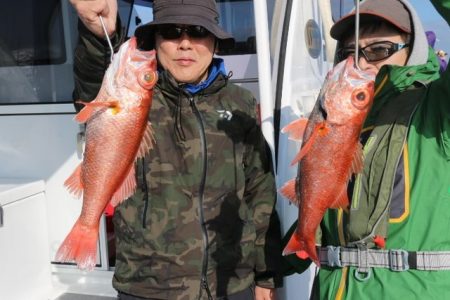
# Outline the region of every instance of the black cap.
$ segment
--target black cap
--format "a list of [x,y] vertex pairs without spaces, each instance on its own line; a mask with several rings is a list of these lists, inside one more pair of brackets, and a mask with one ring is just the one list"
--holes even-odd
[[219,40],[219,48],[223,50],[231,48],[234,46],[234,38],[219,26],[219,14],[214,0],[155,0],[153,6],[153,14],[154,20],[137,28],[134,35],[139,39],[154,35],[155,26],[163,24],[174,24],[197,25],[203,26]]
[[[360,3],[359,14],[360,12],[360,22],[369,22],[376,19],[381,19],[391,24],[396,27],[401,31],[408,33],[412,33],[411,26],[411,18],[409,12],[401,1],[397,0],[366,0]],[[355,25],[355,9],[353,11],[340,19],[331,27],[330,34],[335,40],[341,40],[349,32],[354,31]]]

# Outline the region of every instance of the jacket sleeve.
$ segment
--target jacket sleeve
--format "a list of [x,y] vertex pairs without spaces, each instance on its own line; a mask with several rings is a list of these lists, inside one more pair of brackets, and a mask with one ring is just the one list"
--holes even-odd
[[[442,74],[440,79],[434,82],[432,87],[433,93],[430,97],[434,103],[433,104],[437,109],[440,113],[439,120],[441,127],[442,144],[445,152],[448,158],[450,158],[450,68],[448,65],[446,69]],[[450,0],[432,0],[433,5],[439,13],[446,21],[449,26],[450,24]]]
[[[92,101],[97,95],[101,86],[104,74],[110,62],[110,50],[106,40],[98,38],[88,30],[80,20],[78,22],[78,32],[79,34],[74,56],[74,85],[73,98],[75,107],[78,112],[84,106],[74,102],[79,100],[86,101]],[[124,31],[121,26],[120,18],[118,16],[116,24],[116,31],[110,39],[115,53],[118,49],[124,40]]]
[[[280,275],[281,251],[281,235],[279,219],[275,208],[276,200],[276,189],[270,153],[269,149],[266,143],[259,125],[255,122],[247,136],[247,151],[244,161],[246,177],[246,185],[244,197],[247,204],[253,213],[253,220],[256,230],[255,253],[255,281],[256,285],[267,288],[274,288],[282,285],[282,279]],[[254,104],[257,102],[253,98]]]
[[[450,0],[430,0],[437,11],[443,18],[447,23],[450,27]],[[446,71],[444,72],[442,76],[443,77],[442,84],[443,92],[446,96],[450,95],[450,67],[447,67]]]

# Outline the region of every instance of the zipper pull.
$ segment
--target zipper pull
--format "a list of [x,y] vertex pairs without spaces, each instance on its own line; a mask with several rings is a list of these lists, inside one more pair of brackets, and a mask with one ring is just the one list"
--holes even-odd
[[203,276],[201,280],[201,284],[203,289],[205,289],[206,292],[208,297],[208,300],[213,300],[213,298],[209,289],[209,288],[206,277]]

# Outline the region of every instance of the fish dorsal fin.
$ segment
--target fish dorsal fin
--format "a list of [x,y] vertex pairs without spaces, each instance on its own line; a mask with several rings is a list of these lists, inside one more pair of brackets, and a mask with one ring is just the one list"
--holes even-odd
[[353,158],[351,170],[351,174],[349,174],[349,179],[352,174],[362,173],[364,166],[364,156],[362,144],[359,142],[358,141],[356,148],[355,154]]
[[298,206],[299,202],[299,199],[297,199],[296,190],[296,179],[294,178],[285,183],[280,190],[280,193],[289,200],[289,201]]
[[329,206],[332,208],[341,208],[345,210],[346,210],[349,204],[349,201],[347,193],[347,184],[343,184],[340,191],[336,194],[336,198],[334,202]]
[[154,145],[155,140],[152,127],[150,122],[147,122],[147,124],[141,143],[140,147],[137,154],[137,158],[141,158],[145,156],[148,152],[149,150],[153,148],[153,143]]
[[[350,181],[352,174],[362,172],[364,166],[363,165],[364,162],[363,157],[363,153],[362,144],[358,142],[356,148],[351,167],[350,171],[348,175],[347,182]],[[342,185],[341,189],[338,194],[337,192],[336,199],[333,203],[332,202],[331,208],[340,208],[345,209],[349,206],[349,201],[347,191],[347,184],[343,185]]]
[[289,139],[297,141],[301,141],[303,138],[307,123],[308,123],[308,119],[306,118],[301,118],[295,120],[284,127],[281,131],[285,133],[289,134]]
[[123,182],[113,195],[112,200],[111,198],[110,204],[114,207],[116,206],[134,194],[136,187],[136,179],[134,163],[131,168]]
[[[134,194],[137,185],[136,182],[135,168],[133,164],[127,176],[120,187],[116,191],[113,196],[106,210],[107,213],[111,215],[113,214],[113,208]],[[137,152],[136,159],[139,158],[144,157],[149,150],[153,148],[154,138],[152,127],[150,122],[147,122],[147,125],[143,135],[140,147]]]
[[85,105],[85,107],[75,116],[75,120],[80,123],[85,123],[93,114],[95,110],[95,108],[110,108],[114,109],[116,113],[120,111],[119,101],[117,100],[100,101],[94,100],[91,102],[87,102],[79,100],[75,102],[78,103]]
[[65,180],[64,185],[71,194],[78,198],[81,198],[83,191],[83,186],[81,178],[81,164],[78,165],[78,166],[70,176]]
[[326,122],[321,122],[317,123],[312,132],[309,138],[291,163],[291,165],[293,165],[299,162],[311,149],[317,138],[318,137],[327,135],[329,131],[329,129],[326,124]]

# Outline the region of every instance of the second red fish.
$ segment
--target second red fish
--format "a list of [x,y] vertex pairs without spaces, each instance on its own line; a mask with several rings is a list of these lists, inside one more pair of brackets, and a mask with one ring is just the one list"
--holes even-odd
[[282,194],[298,206],[299,210],[298,225],[283,252],[284,255],[295,253],[302,259],[311,258],[316,264],[320,265],[317,253],[315,235],[318,227],[325,213],[328,208],[346,208],[349,203],[347,192],[348,183],[352,174],[360,172],[363,167],[363,155],[362,148],[359,138],[363,124],[372,105],[374,90],[374,82],[375,74],[362,71],[355,68],[353,57],[349,57],[346,61],[341,62],[329,72],[315,106],[308,119],[300,119],[284,127],[283,132],[287,132],[295,139],[302,139],[302,147],[292,164],[298,163],[298,174],[296,178],[286,183],[281,190]]

